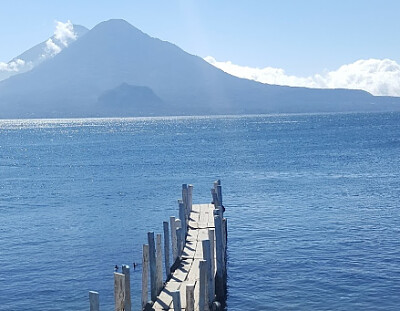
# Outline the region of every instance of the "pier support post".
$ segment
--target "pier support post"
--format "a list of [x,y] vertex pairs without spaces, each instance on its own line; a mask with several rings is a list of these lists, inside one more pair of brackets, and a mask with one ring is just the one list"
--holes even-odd
[[178,290],[171,292],[172,296],[174,309],[174,311],[181,311],[181,306],[180,291]]
[[120,273],[119,273],[114,272],[114,291],[115,307],[115,311],[124,311],[125,309],[125,294],[126,296],[125,287],[125,275]]
[[124,311],[131,311],[131,297],[130,278],[130,269],[129,265],[122,265],[122,273],[124,274],[125,278],[125,298]]
[[163,223],[164,241],[164,261],[165,267],[166,279],[168,279],[170,275],[170,259],[169,255],[170,251],[169,242],[170,244],[169,233],[169,226],[168,222],[164,221]]
[[213,303],[214,299],[214,279],[212,269],[212,262],[214,258],[212,257],[211,256],[211,251],[210,240],[203,240],[202,243],[203,254],[203,258],[206,262],[207,264],[207,290],[208,300],[207,298],[208,304]]
[[187,284],[186,287],[186,311],[194,311],[194,302],[195,304],[194,297],[194,284]]
[[223,206],[222,195],[222,186],[219,184],[216,189],[218,200],[219,206],[221,207]]
[[99,311],[99,293],[94,291],[89,291],[89,295],[90,311]]
[[188,205],[188,188],[187,184],[182,184],[182,200],[185,207],[186,209]]
[[176,220],[174,216],[170,216],[170,221],[171,235],[172,253],[173,260],[172,264],[174,264],[177,258],[177,244],[176,225]]
[[218,208],[219,204],[218,201],[217,192],[216,194],[216,189],[214,188],[211,189],[212,198],[212,202],[214,206],[214,208]]
[[[215,279],[215,261],[214,263],[215,253],[215,230],[213,229],[209,229],[208,233],[210,244],[210,256],[213,260],[211,260],[211,270],[213,278]],[[215,284],[213,285],[214,291],[215,294]]]
[[217,297],[217,301],[224,301],[225,296],[224,283],[224,260],[223,247],[222,224],[222,220],[220,215],[216,215],[218,216],[214,216],[215,228],[216,244],[215,249],[216,247],[216,264],[217,262],[215,281],[215,290]]
[[148,232],[149,255],[150,273],[150,278],[151,296],[151,300],[154,302],[156,300],[157,294],[156,270],[156,258],[155,249],[154,232]]
[[182,227],[182,223],[180,219],[176,219],[175,224],[176,229],[177,243],[177,258],[180,258],[182,251],[182,231],[183,231]]
[[187,229],[187,222],[186,209],[184,204],[182,200],[178,200],[179,210],[179,219],[181,220],[182,236],[182,240],[184,241],[186,237]]
[[156,279],[157,293],[157,297],[161,291],[163,286],[162,269],[162,262],[161,237],[162,239],[161,234],[157,234],[156,237]]
[[199,263],[199,303],[198,305],[199,311],[207,311],[209,310],[208,305],[207,284],[207,262],[204,260],[200,260]]
[[142,309],[144,308],[148,301],[148,289],[149,269],[149,245],[145,244],[143,245],[142,272],[142,292],[141,303]]
[[188,187],[188,207],[187,205],[188,215],[190,215],[188,214],[192,211],[193,199],[193,185],[189,184]]

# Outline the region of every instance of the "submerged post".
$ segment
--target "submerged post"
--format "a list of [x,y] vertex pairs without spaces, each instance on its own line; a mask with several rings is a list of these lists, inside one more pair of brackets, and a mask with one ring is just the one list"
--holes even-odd
[[144,244],[143,247],[142,271],[142,296],[141,301],[142,309],[144,308],[148,301],[148,293],[149,263],[149,245]]
[[151,296],[151,300],[154,302],[156,300],[157,294],[156,272],[156,258],[155,249],[154,232],[148,232],[149,255],[150,272],[150,276]]
[[114,289],[115,307],[115,311],[124,311],[125,309],[125,294],[126,296],[125,287],[125,275],[120,273],[115,272],[114,275]]
[[124,311],[131,311],[131,300],[130,281],[130,269],[129,265],[122,265],[122,273],[124,274],[125,278],[125,298]]
[[89,291],[89,295],[90,311],[99,311],[99,293],[94,291]]
[[169,236],[169,227],[168,222],[164,221],[163,223],[164,239],[164,261],[165,267],[166,279],[168,279],[170,275],[170,259],[169,255],[170,249],[169,245],[170,241]]
[[161,291],[163,286],[162,269],[162,260],[161,241],[161,234],[157,234],[156,237],[156,280],[157,292],[157,296]]

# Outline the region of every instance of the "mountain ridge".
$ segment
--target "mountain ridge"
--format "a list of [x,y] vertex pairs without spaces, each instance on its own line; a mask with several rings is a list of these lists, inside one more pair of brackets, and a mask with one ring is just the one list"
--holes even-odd
[[[150,36],[123,20],[114,19],[100,23],[57,55],[29,71],[0,82],[0,118],[57,117],[136,116],[135,111],[148,111],[149,115],[243,114],[254,113],[325,112],[372,111],[400,110],[400,99],[387,97],[379,98],[361,90],[331,89],[316,89],[271,85],[232,76],[213,66],[198,56],[192,55],[173,44]],[[102,94],[123,84],[147,87],[162,101],[164,110],[149,110],[145,108],[151,102],[133,100],[128,111],[112,111],[100,104],[99,99]]]

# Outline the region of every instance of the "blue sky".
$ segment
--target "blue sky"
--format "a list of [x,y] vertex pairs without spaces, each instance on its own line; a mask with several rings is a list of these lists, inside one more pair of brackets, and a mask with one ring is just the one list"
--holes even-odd
[[359,60],[376,59],[390,59],[400,64],[400,42],[399,38],[400,22],[400,1],[385,0],[377,1],[366,0],[328,1],[315,0],[291,1],[268,1],[186,0],[130,1],[79,0],[60,1],[28,0],[2,0],[0,14],[0,35],[1,41],[0,62],[6,62],[32,46],[47,39],[53,33],[56,21],[68,21],[91,28],[102,21],[112,18],[123,18],[149,35],[174,43],[188,52],[202,57],[211,56],[216,60],[254,68],[269,67],[283,69],[286,75],[307,77],[336,70],[342,65],[351,64]]

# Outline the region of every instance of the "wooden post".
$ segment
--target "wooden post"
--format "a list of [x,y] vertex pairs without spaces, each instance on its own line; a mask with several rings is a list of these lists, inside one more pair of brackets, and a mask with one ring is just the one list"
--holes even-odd
[[172,253],[173,260],[172,264],[174,264],[177,258],[177,245],[176,226],[176,220],[174,216],[170,216],[170,221],[171,235]]
[[216,264],[217,262],[216,273],[215,281],[216,287],[215,292],[218,301],[223,301],[224,299],[224,289],[223,276],[224,276],[223,243],[222,230],[221,225],[222,223],[220,215],[215,215],[214,218],[215,228],[216,244],[215,249],[216,247]]
[[224,248],[224,252],[226,252],[227,240],[227,219],[225,218],[223,218],[223,224],[222,222],[223,226],[222,228],[223,236]]
[[208,305],[207,300],[208,302],[207,291],[207,262],[204,260],[200,260],[199,263],[199,301],[198,308],[199,306],[199,311],[204,311],[208,310]]
[[131,301],[130,274],[130,269],[129,265],[122,265],[122,273],[124,274],[125,278],[125,298],[124,311],[131,311]]
[[192,210],[193,200],[193,185],[189,184],[188,187],[188,206],[187,208],[189,214]]
[[90,311],[99,311],[99,293],[94,291],[89,291],[89,297],[90,307]]
[[218,200],[217,194],[215,188],[212,188],[211,191],[214,208],[218,208],[219,205]]
[[168,279],[170,275],[170,259],[169,255],[170,251],[169,242],[170,244],[169,233],[169,226],[168,222],[164,221],[163,223],[164,239],[164,252],[166,279]]
[[173,301],[174,311],[181,311],[181,307],[180,292],[181,291],[177,290],[171,293]]
[[182,235],[182,240],[185,240],[187,231],[186,216],[186,209],[184,204],[182,200],[178,200],[179,210],[179,218],[181,221]]
[[155,249],[154,232],[148,232],[149,255],[150,273],[150,279],[151,295],[151,299],[154,303],[155,302],[157,295],[156,271],[156,258]]
[[195,304],[194,297],[194,284],[187,284],[186,287],[186,311],[194,311],[194,302]]
[[142,273],[142,296],[141,301],[142,309],[144,308],[148,301],[148,289],[149,269],[149,245],[145,244],[143,246]]
[[214,300],[214,288],[213,284],[214,280],[213,276],[212,265],[213,257],[211,257],[211,251],[210,240],[203,240],[202,242],[203,254],[203,258],[207,263],[207,294],[207,298],[208,304],[212,303]]
[[[209,234],[210,248],[210,256],[212,260],[211,261],[211,270],[213,278],[215,278],[215,259],[214,261],[215,255],[215,230],[213,229],[209,229],[208,234]],[[215,290],[215,284],[214,286],[214,292]]]
[[223,206],[222,193],[222,186],[220,185],[218,185],[216,190],[217,192],[219,206],[221,207]]
[[163,286],[162,269],[162,260],[161,237],[162,239],[161,234],[157,234],[156,237],[156,275],[157,293],[158,296],[161,291]]
[[115,272],[114,275],[114,289],[115,307],[115,311],[124,311],[125,309],[125,294],[126,296],[125,287],[125,275],[120,273]]
[[187,184],[182,184],[182,200],[185,207],[186,208],[187,208],[188,198],[188,189]]
[[176,228],[177,244],[177,258],[180,258],[182,251],[182,229],[182,223],[180,219],[176,219],[175,223]]

